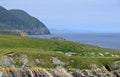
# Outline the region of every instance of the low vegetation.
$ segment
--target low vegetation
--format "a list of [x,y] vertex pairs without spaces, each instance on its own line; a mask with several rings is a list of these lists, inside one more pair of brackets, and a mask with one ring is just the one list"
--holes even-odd
[[21,36],[21,33],[20,32],[16,32],[8,31],[0,30],[0,35],[10,35]]
[[[27,56],[28,62],[26,65],[27,66],[33,66],[50,67],[56,67],[58,65],[62,65],[60,64],[54,64],[51,59],[51,57],[57,58],[58,59],[62,62],[65,63],[64,67],[69,68],[80,68],[78,69],[92,68],[92,65],[97,65],[97,67],[99,67],[107,65],[112,66],[112,62],[116,61],[120,59],[120,50],[118,50],[102,48],[95,46],[84,44],[82,44],[74,42],[62,40],[51,39],[35,38],[19,36],[14,36],[0,35],[0,55],[1,57],[10,53],[15,53],[19,58],[20,54],[25,54]],[[15,57],[17,56],[12,55],[11,57],[17,61],[19,60]],[[24,63],[20,63],[18,62],[18,66],[19,65]],[[5,62],[0,62],[3,63]]]

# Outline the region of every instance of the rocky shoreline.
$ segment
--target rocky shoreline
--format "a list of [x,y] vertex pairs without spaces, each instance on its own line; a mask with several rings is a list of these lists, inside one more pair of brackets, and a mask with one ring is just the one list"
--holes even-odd
[[27,67],[23,69],[22,70],[14,67],[8,67],[0,68],[0,77],[120,77],[120,69],[115,69],[117,70],[108,71],[105,67],[94,69],[90,69],[92,70],[86,69],[82,70],[70,68],[71,69],[66,69],[60,66],[59,66],[55,68],[45,68],[35,67],[27,68]]

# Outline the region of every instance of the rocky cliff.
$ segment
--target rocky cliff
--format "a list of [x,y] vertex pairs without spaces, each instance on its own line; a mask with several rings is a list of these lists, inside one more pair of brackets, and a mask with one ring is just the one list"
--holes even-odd
[[0,6],[0,29],[3,30],[8,30],[17,31],[31,35],[46,34],[50,34],[50,33],[46,26],[40,21],[36,18],[29,15],[29,14],[22,10],[8,10]]

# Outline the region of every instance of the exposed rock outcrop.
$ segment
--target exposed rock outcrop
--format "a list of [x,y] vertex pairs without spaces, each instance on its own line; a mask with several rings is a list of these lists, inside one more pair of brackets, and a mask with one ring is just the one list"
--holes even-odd
[[[26,54],[20,53],[22,54],[19,54],[15,52],[10,52],[8,53],[7,53],[3,56],[1,57],[0,62],[0,77],[120,77],[120,70],[119,65],[120,67],[120,61],[118,60],[117,59],[114,63],[113,61],[113,67],[116,67],[114,68],[110,68],[110,66],[106,65],[102,67],[100,67],[96,64],[92,64],[91,67],[91,69],[83,69],[83,70],[72,68],[64,68],[65,63],[61,61],[61,60],[56,57],[52,57],[52,55],[50,59],[51,59],[52,63],[56,64],[57,66],[53,68],[54,67],[50,68],[52,67],[47,68],[37,67],[39,66],[34,66],[34,67],[29,64],[30,62],[31,64],[31,62]],[[36,58],[35,57],[35,61],[39,63],[43,60]],[[71,61],[72,63],[72,60]]]
[[106,70],[103,66],[103,68],[99,68],[92,70],[86,70],[88,69],[84,70],[80,70],[78,69],[72,70],[68,70],[62,67],[52,68],[47,69],[49,68],[44,69],[46,68],[34,67],[30,68],[26,68],[23,70],[19,70],[13,67],[3,67],[5,68],[0,68],[0,77],[120,77],[120,69],[118,70],[111,71],[111,72]]

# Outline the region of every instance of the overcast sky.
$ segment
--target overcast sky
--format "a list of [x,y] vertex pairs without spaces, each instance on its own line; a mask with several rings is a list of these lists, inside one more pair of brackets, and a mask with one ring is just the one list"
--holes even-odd
[[8,9],[22,9],[29,13],[31,15],[37,18],[43,22],[49,29],[69,30],[70,30],[78,32],[84,31],[106,32],[120,32],[120,0],[0,0],[0,5]]

